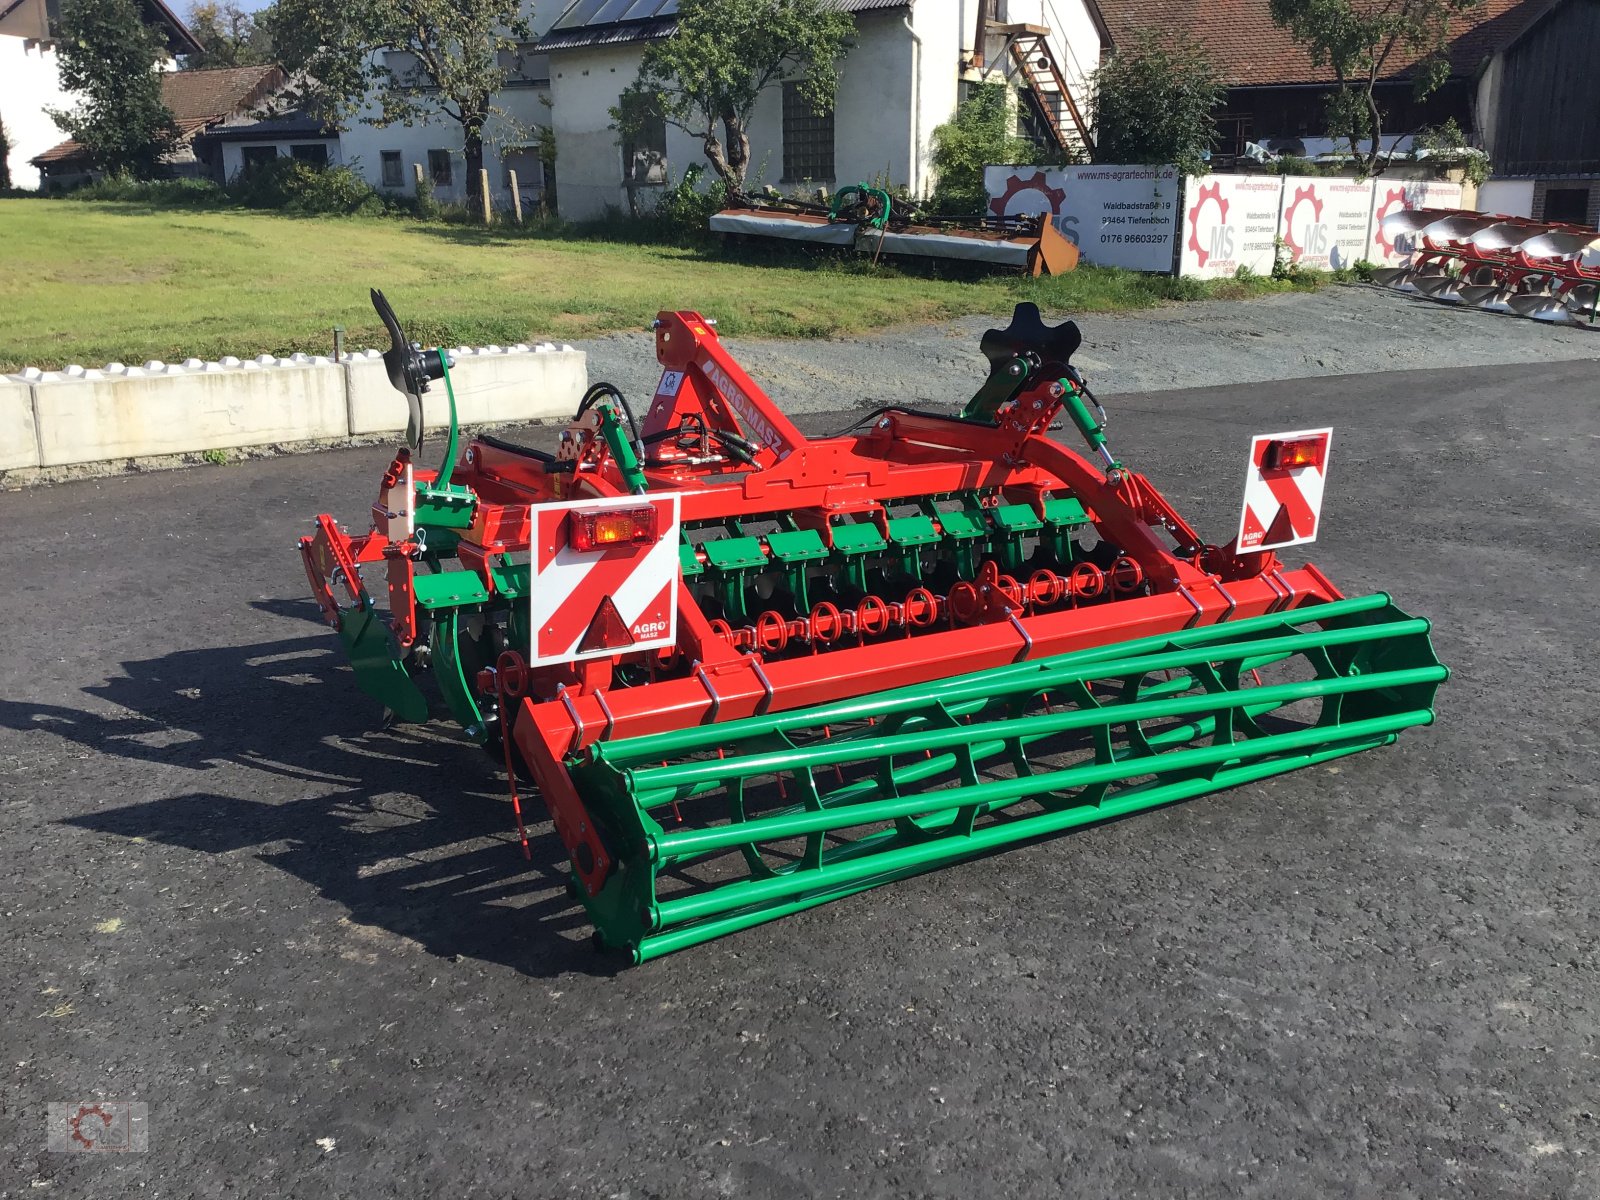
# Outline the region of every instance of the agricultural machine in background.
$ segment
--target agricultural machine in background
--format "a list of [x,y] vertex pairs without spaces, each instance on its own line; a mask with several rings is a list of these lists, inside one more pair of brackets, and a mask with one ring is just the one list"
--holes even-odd
[[1079,249],[1053,226],[1047,213],[1012,216],[933,217],[898,204],[886,190],[858,184],[840,188],[828,205],[764,195],[746,198],[743,203],[712,215],[709,229],[726,235],[786,241],[809,246],[850,248],[877,259],[883,255],[952,260],[1041,275],[1059,275],[1077,268]]
[[1594,326],[1600,294],[1600,231],[1580,226],[1541,222],[1464,210],[1420,209],[1396,211],[1383,219],[1382,229],[1390,243],[1408,236],[1414,240],[1411,259],[1404,267],[1375,269],[1373,280],[1384,286],[1420,294],[1436,300],[1562,324]]
[[[1082,338],[1073,322],[1047,327],[1031,304],[981,340],[990,373],[959,415],[885,406],[834,437],[806,438],[725,350],[711,322],[692,312],[661,312],[654,328],[662,374],[654,395],[635,405],[607,383],[590,388],[554,454],[485,435],[461,447],[452,413],[439,469],[422,467],[422,395],[449,371],[447,356],[407,345],[389,305],[373,293],[391,335],[390,378],[412,403],[408,440],[382,479],[369,530],[350,536],[325,514],[300,545],[314,594],[348,650],[358,685],[405,721],[427,720],[426,675],[457,722],[504,765],[525,853],[519,781],[535,783],[571,862],[571,882],[602,944],[642,961],[942,865],[1377,747],[1432,719],[1434,692],[1448,674],[1431,649],[1428,621],[1405,615],[1383,594],[1346,598],[1315,566],[1286,567],[1274,553],[1209,544],[1106,442],[1103,414],[1071,359]],[[1327,441],[1278,437],[1262,443],[1259,460],[1273,489],[1325,464]],[[1048,436],[1063,415],[1090,446],[1087,459]]]

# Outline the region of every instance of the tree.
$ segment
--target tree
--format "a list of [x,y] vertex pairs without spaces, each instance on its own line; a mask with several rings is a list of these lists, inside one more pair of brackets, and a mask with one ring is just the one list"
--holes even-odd
[[804,99],[815,114],[823,115],[832,109],[837,93],[837,63],[848,47],[855,26],[850,14],[839,11],[832,0],[679,0],[677,29],[671,37],[653,42],[645,51],[638,74],[610,115],[626,141],[640,133],[632,124],[651,115],[701,140],[705,157],[734,196],[742,196],[750,159],[749,118],[762,92],[775,82],[796,76]]
[[933,203],[940,212],[965,214],[980,211],[987,200],[983,169],[989,164],[1024,165],[1037,161],[1037,149],[1033,142],[1014,133],[1008,86],[1000,82],[976,86],[959,106],[954,119],[935,128],[932,134],[932,164],[938,178]]
[[156,28],[146,25],[136,0],[64,0],[60,9],[58,33],[61,84],[65,90],[83,97],[78,107],[70,111],[48,110],[54,122],[84,149],[93,165],[109,174],[131,174],[141,179],[157,175],[162,156],[174,146],[178,133],[172,113],[162,101],[160,75],[154,68],[164,53],[163,37]]
[[466,161],[468,194],[477,197],[487,128],[493,117],[506,124],[511,118],[493,102],[509,75],[502,56],[513,58],[532,35],[519,0],[279,0],[264,18],[283,67],[313,80],[302,99],[323,116],[339,120],[355,116],[370,126],[410,125],[440,114],[460,124]]
[[189,7],[187,25],[203,49],[198,53],[192,53],[185,58],[186,69],[263,65],[274,62],[273,47],[265,26],[257,24],[255,17],[235,0],[204,0]]
[[11,147],[5,128],[3,120],[0,120],[0,191],[6,191],[12,187],[12,183],[8,159]]
[[1096,124],[1096,161],[1107,163],[1175,164],[1186,175],[1204,174],[1215,130],[1214,111],[1226,92],[1220,73],[1201,45],[1185,38],[1159,37],[1145,29],[1132,44],[1119,49],[1094,72],[1091,83],[1092,101]]
[[[1398,56],[1415,58],[1412,74],[1414,96],[1420,100],[1435,91],[1449,76],[1447,49],[1453,18],[1477,8],[1483,0],[1269,0],[1271,18],[1305,48],[1315,66],[1331,66],[1337,83],[1328,103],[1329,132],[1334,138],[1348,141],[1352,155],[1360,160],[1367,175],[1381,173],[1380,157],[1384,118],[1376,97],[1377,83],[1391,74],[1390,65]],[[1364,156],[1360,147],[1363,142],[1369,144]]]

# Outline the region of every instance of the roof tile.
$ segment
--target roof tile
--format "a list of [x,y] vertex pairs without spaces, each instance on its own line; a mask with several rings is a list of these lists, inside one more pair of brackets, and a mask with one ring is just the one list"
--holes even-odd
[[[1313,66],[1307,52],[1271,21],[1267,0],[1099,0],[1099,7],[1117,45],[1132,44],[1142,29],[1153,29],[1159,38],[1185,35],[1201,43],[1209,51],[1229,86],[1256,86],[1330,82],[1335,78],[1330,68]],[[1486,0],[1481,9],[1453,23],[1449,50],[1453,75],[1468,76],[1550,6],[1548,0]],[[1404,78],[1417,61],[1416,54],[1396,53],[1385,78]]]
[[[249,110],[282,87],[287,78],[279,66],[259,66],[173,71],[162,73],[162,100],[172,112],[182,140],[186,141],[196,132],[235,113]],[[82,153],[81,147],[69,138],[33,158],[31,163],[38,165],[69,160]]]

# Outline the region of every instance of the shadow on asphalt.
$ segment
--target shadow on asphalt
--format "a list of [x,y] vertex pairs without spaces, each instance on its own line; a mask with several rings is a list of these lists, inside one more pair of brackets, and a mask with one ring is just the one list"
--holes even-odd
[[[256,849],[255,857],[300,878],[348,909],[350,920],[391,931],[442,957],[463,956],[501,963],[533,976],[612,973],[619,964],[591,949],[585,915],[567,893],[565,849],[548,829],[530,839],[532,862],[525,861],[514,839],[502,778],[480,750],[443,733],[441,725],[374,730],[378,714],[358,691],[328,634],[269,643],[190,651],[123,664],[123,676],[85,690],[120,713],[0,700],[0,728],[49,731],[93,751],[121,778],[90,783],[110,793],[160,789],[163,778],[142,779],[140,767],[220,772],[217,786],[68,818],[62,823],[218,856]],[[258,607],[316,618],[311,602],[264,602]],[[540,816],[537,797],[524,797],[524,811]]]

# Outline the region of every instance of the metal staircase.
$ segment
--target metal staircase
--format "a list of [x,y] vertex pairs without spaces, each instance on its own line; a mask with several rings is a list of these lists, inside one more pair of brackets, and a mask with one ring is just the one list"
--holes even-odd
[[[1001,18],[1002,0],[985,0],[979,6],[978,30],[974,44],[973,65],[980,68],[988,62],[1004,71],[1008,80],[1029,94],[1043,126],[1046,150],[1058,150],[1070,161],[1089,161],[1093,156],[1094,140],[1082,70],[1075,70],[1071,77],[1063,71],[1051,39],[1051,27],[1042,24],[1004,22]],[[1044,13],[1053,15],[1047,1]]]

